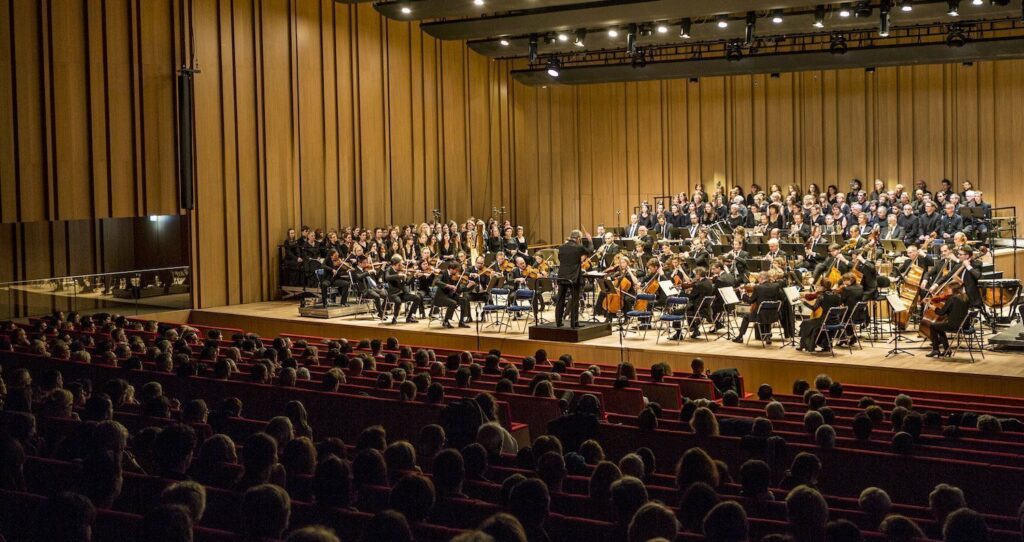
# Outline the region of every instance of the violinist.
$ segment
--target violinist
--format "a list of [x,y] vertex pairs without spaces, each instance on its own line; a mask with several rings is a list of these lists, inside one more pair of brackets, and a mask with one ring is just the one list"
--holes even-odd
[[473,301],[487,301],[487,295],[486,289],[489,283],[493,270],[485,265],[485,257],[481,255],[476,257],[473,265],[469,267],[466,272],[469,286],[467,292],[469,299]]
[[497,252],[494,261],[490,267],[501,276],[505,277],[506,281],[509,279],[509,275],[514,268],[514,264],[509,260],[507,258],[504,252]]
[[446,328],[452,328],[451,319],[456,308],[460,308],[460,319],[457,327],[468,328],[467,322],[472,321],[470,311],[468,298],[462,295],[460,290],[468,286],[469,282],[465,279],[463,270],[458,263],[453,262],[445,264],[443,269],[438,275],[435,283],[437,289],[433,299],[433,305],[445,308],[442,326]]
[[372,301],[376,309],[378,318],[384,320],[384,300],[388,298],[387,290],[382,286],[378,272],[373,266],[371,261],[364,255],[360,254],[357,259],[357,267],[352,276],[353,284],[356,285],[357,291],[361,297]]
[[350,268],[342,259],[339,252],[336,250],[332,249],[328,254],[328,258],[324,265],[324,275],[320,282],[322,297],[326,307],[328,289],[332,287],[337,288],[339,297],[341,301],[342,306],[348,306],[348,297],[352,284],[348,272]]
[[[702,310],[700,316],[707,321],[712,320],[712,306],[707,304],[702,305],[705,297],[715,297],[715,290],[712,282],[707,275],[707,269],[701,265],[693,269],[693,286],[688,295],[688,302],[685,309],[687,314],[691,319],[690,332],[691,338],[699,338],[700,334],[699,320],[696,318],[698,309]],[[680,337],[681,329],[673,338],[677,341]]]
[[[431,264],[430,260],[425,259],[420,261],[413,280],[414,288],[423,299],[429,298],[431,289],[435,285],[435,281],[438,273]],[[421,306],[421,317],[426,317]]]
[[833,290],[831,281],[827,278],[822,278],[815,290],[815,296],[813,304],[806,299],[801,299],[812,311],[812,317],[801,322],[799,330],[800,343],[796,350],[813,352],[818,345],[823,351],[827,351],[827,345],[820,344],[816,345],[815,340],[818,336],[829,310],[842,304],[842,298]]
[[933,267],[931,271],[922,282],[922,287],[927,289],[929,285],[940,283],[957,267],[958,259],[956,255],[952,250],[949,244],[944,244],[940,246],[940,253],[938,261]]
[[398,314],[402,304],[406,302],[411,304],[406,313],[406,323],[416,323],[417,321],[414,317],[415,313],[422,312],[423,302],[422,296],[411,289],[409,285],[409,275],[400,256],[392,256],[389,266],[385,273],[385,280],[387,284],[387,296],[394,305],[392,324],[397,323]]
[[[757,277],[758,283],[753,287],[752,291],[749,295],[748,300],[751,304],[751,312],[746,315],[742,318],[740,327],[737,336],[732,341],[736,343],[742,344],[748,327],[752,318],[757,317],[760,323],[766,326],[771,323],[768,319],[767,315],[759,313],[758,309],[761,303],[768,301],[785,301],[781,291],[777,286],[769,281],[770,275],[768,271],[764,271],[759,273]],[[765,340],[769,345],[772,341],[770,336]]]
[[944,319],[930,325],[930,338],[932,349],[926,357],[948,357],[951,353],[947,332],[959,330],[968,314],[969,308],[968,297],[962,286],[955,282],[950,285],[953,294],[945,301],[944,305],[936,310],[936,314]]

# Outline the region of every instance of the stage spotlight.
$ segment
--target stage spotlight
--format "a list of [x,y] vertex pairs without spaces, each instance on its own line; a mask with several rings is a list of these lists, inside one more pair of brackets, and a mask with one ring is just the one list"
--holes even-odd
[[562,42],[566,42],[570,39],[569,38],[568,34],[564,32],[559,32],[557,36],[558,41]]
[[902,0],[900,3],[900,7],[901,11],[906,12],[911,12],[913,9],[913,5],[912,0]]
[[890,14],[887,9],[883,9],[880,13],[880,17],[879,34],[880,37],[888,37],[890,33]]
[[737,40],[730,40],[726,47],[726,60],[734,62],[740,61],[743,57],[742,48],[740,42]]
[[691,19],[687,18],[682,20],[680,27],[679,37],[682,39],[691,39],[691,29],[692,23]]
[[630,25],[629,29],[628,29],[626,38],[627,52],[628,56],[633,56],[636,52],[637,29],[636,25]]
[[638,33],[640,37],[650,37],[653,33],[653,26],[647,23],[639,25],[639,29]]
[[607,31],[608,36],[612,38],[614,38],[618,37],[618,33],[617,29],[613,28],[612,28]]
[[538,51],[538,39],[537,35],[533,34],[529,36],[529,42],[528,57],[531,64],[537,61]]
[[669,29],[668,25],[664,23],[659,23],[656,28],[656,31],[660,34],[664,34],[668,33]]
[[824,28],[825,5],[818,5],[815,8],[813,27],[818,28]]
[[728,27],[729,24],[728,19],[726,15],[720,15],[718,16],[717,17],[717,24],[718,28],[724,29]]
[[866,1],[861,1],[856,4],[854,9],[854,13],[855,17],[860,18],[867,18],[872,16],[873,9],[870,3]]
[[847,53],[848,47],[845,37],[841,34],[833,34],[830,41],[830,53],[834,55],[841,55]]
[[772,22],[775,24],[780,24],[784,21],[783,14],[783,10],[779,9],[775,9],[772,13]]
[[552,44],[556,42],[557,38],[554,34],[545,34],[544,39],[545,44],[549,44],[548,45]]
[[947,15],[953,17],[959,17],[959,6],[960,0],[947,0]]
[[946,40],[947,47],[963,47],[967,42],[967,37],[959,26],[953,24],[949,29]]
[[553,58],[548,61],[547,66],[547,74],[552,77],[556,78],[559,77],[560,73],[561,64],[558,58]]
[[585,38],[587,33],[586,29],[579,29],[575,31],[574,45],[578,47],[585,47]]
[[840,9],[838,13],[840,17],[845,18],[850,17],[853,13],[849,3],[844,3],[840,5]]
[[753,44],[754,38],[754,33],[756,22],[756,14],[752,11],[747,13],[746,18],[744,40],[744,44],[748,47]]
[[991,0],[991,4],[998,6],[1005,6],[1009,5],[1010,1],[1008,0]]

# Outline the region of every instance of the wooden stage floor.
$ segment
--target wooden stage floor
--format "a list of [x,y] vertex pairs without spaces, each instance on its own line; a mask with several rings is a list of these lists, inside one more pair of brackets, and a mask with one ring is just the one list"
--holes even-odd
[[[816,374],[825,373],[840,381],[896,387],[1024,396],[1024,353],[987,351],[983,360],[977,352],[973,364],[965,351],[954,358],[934,359],[925,357],[927,342],[902,345],[914,354],[885,358],[891,343],[879,342],[872,346],[865,340],[863,350],[838,350],[836,356],[798,352],[792,347],[780,347],[777,339],[770,347],[762,348],[759,343],[740,345],[724,339],[709,341],[690,339],[681,342],[655,341],[655,331],[648,332],[646,339],[632,333],[620,341],[619,334],[575,344],[533,341],[515,323],[512,331],[501,333],[486,328],[444,329],[437,320],[430,328],[424,319],[415,324],[400,323],[396,325],[358,316],[321,320],[300,317],[296,302],[276,301],[194,310],[187,316],[190,323],[241,328],[269,337],[283,332],[354,339],[396,337],[404,344],[480,350],[498,349],[511,355],[531,355],[539,348],[545,348],[552,359],[567,352],[578,362],[596,362],[610,365],[625,360],[642,367],[663,361],[670,363],[676,371],[687,371],[692,357],[703,356],[709,369],[736,367],[743,373],[749,392],[761,383],[769,383],[777,389],[789,389],[796,378],[811,380]],[[180,312],[174,315],[182,321],[186,314]]]

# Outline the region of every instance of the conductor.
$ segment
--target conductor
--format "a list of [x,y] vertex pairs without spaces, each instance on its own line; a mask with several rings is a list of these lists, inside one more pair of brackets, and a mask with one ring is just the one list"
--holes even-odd
[[566,243],[561,246],[558,251],[559,265],[558,277],[559,281],[559,291],[556,300],[555,322],[557,327],[562,327],[565,313],[566,304],[567,300],[569,304],[569,317],[571,327],[579,327],[579,302],[583,281],[582,262],[592,253],[592,239],[588,232],[583,240],[584,234],[579,230],[573,230]]

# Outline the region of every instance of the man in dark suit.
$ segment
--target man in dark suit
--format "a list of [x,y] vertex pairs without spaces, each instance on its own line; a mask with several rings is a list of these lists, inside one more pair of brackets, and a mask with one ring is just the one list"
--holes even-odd
[[842,274],[846,273],[850,267],[848,260],[842,254],[840,245],[834,243],[829,246],[829,256],[823,261],[815,267],[813,277],[815,282],[824,274],[828,273],[834,266]]
[[970,307],[980,307],[982,304],[982,297],[978,282],[981,277],[981,270],[974,266],[974,251],[970,248],[965,246],[958,251],[958,255],[962,268],[959,272],[960,281],[962,282],[964,291],[969,301]]
[[[751,304],[751,312],[746,315],[742,318],[740,327],[737,336],[732,341],[736,343],[743,343],[743,339],[751,320],[755,315],[759,318],[759,322],[763,324],[769,323],[765,315],[756,313],[761,304],[768,301],[785,301],[779,289],[775,283],[769,282],[769,276],[768,272],[761,272],[758,276],[759,283],[755,286],[749,300]],[[770,336],[767,341],[770,345],[771,340]]]
[[926,357],[940,357],[949,355],[949,342],[947,333],[959,330],[968,314],[969,306],[967,296],[959,284],[953,283],[954,295],[948,298],[944,305],[936,311],[937,315],[944,318],[943,320],[932,324],[930,328],[930,336],[932,351]]
[[738,282],[746,282],[748,267],[747,261],[750,257],[749,252],[743,249],[743,241],[738,239],[733,239],[733,250],[726,254],[726,257],[731,260],[732,266],[730,269]]
[[406,323],[417,323],[413,315],[422,310],[423,300],[421,296],[410,288],[407,273],[402,267],[403,262],[400,255],[393,255],[390,261],[390,265],[385,274],[385,280],[387,284],[387,295],[394,305],[394,312],[391,324],[397,323],[398,313],[402,303],[407,302],[411,303],[406,315]]
[[918,218],[914,212],[913,205],[908,203],[903,206],[903,212],[898,216],[897,221],[898,225],[903,229],[904,235],[902,238],[908,246],[914,242],[918,237]]
[[812,312],[820,310],[820,316],[813,318],[809,318],[801,322],[799,330],[800,343],[796,350],[813,352],[816,346],[815,341],[818,337],[822,326],[830,309],[841,305],[842,300],[832,289],[832,285],[828,278],[823,278],[818,289],[819,294],[811,308]]
[[558,250],[559,264],[559,291],[556,301],[556,307],[555,322],[557,327],[562,327],[567,300],[569,304],[569,311],[570,325],[578,328],[579,312],[579,301],[583,280],[582,263],[591,253],[592,241],[589,233],[583,240],[583,234],[578,230],[573,230],[568,240]]
[[934,264],[931,258],[919,250],[916,245],[911,245],[907,247],[906,258],[900,265],[897,270],[897,274],[901,277],[905,277],[912,266],[917,265],[923,269],[922,278],[926,275]]
[[352,285],[349,274],[350,267],[341,258],[340,254],[337,250],[331,249],[324,264],[324,273],[320,283],[322,294],[322,301],[325,307],[327,306],[328,290],[332,287],[336,288],[342,305],[347,307],[349,294]]
[[672,225],[668,223],[664,215],[659,215],[657,224],[655,227],[655,233],[659,235],[661,239],[672,239],[671,230],[673,229]]
[[451,319],[457,307],[461,312],[458,327],[463,328],[470,327],[465,323],[470,313],[468,298],[459,294],[460,282],[467,282],[461,280],[462,270],[457,262],[449,262],[435,280],[437,289],[433,299],[433,305],[446,308],[442,326],[448,328],[452,328]]
[[860,283],[863,288],[864,300],[872,299],[876,293],[878,288],[877,284],[878,274],[875,266],[873,262],[867,259],[862,254],[858,253],[853,256],[853,265],[852,269],[860,272],[862,276]]
[[856,277],[851,273],[844,273],[841,278],[842,292],[840,296],[843,304],[846,308],[846,312],[843,318],[848,318],[850,313],[854,308],[858,302],[862,301],[864,294],[864,287],[857,283]]
[[938,233],[940,229],[941,218],[936,211],[935,202],[929,201],[924,204],[925,213],[918,217],[916,233],[918,237],[918,240],[922,241],[930,235],[934,233]]
[[[715,297],[716,291],[712,282],[707,276],[707,269],[698,265],[693,271],[692,275],[694,284],[688,295],[688,303],[686,307],[686,315],[691,318],[690,333],[692,338],[699,338],[700,334],[700,329],[696,319],[698,308],[701,307],[705,297]],[[708,321],[712,320],[712,305],[704,304],[700,314],[702,318]],[[679,331],[674,339],[678,339]]]
[[639,218],[636,214],[632,214],[630,219],[630,223],[625,229],[625,238],[633,238],[637,236],[639,232],[639,228],[641,225],[639,222]]
[[611,232],[606,232],[604,235],[603,242],[599,250],[601,251],[600,262],[599,269],[605,269],[612,266],[616,255],[621,251],[621,247],[615,241],[615,235]]

